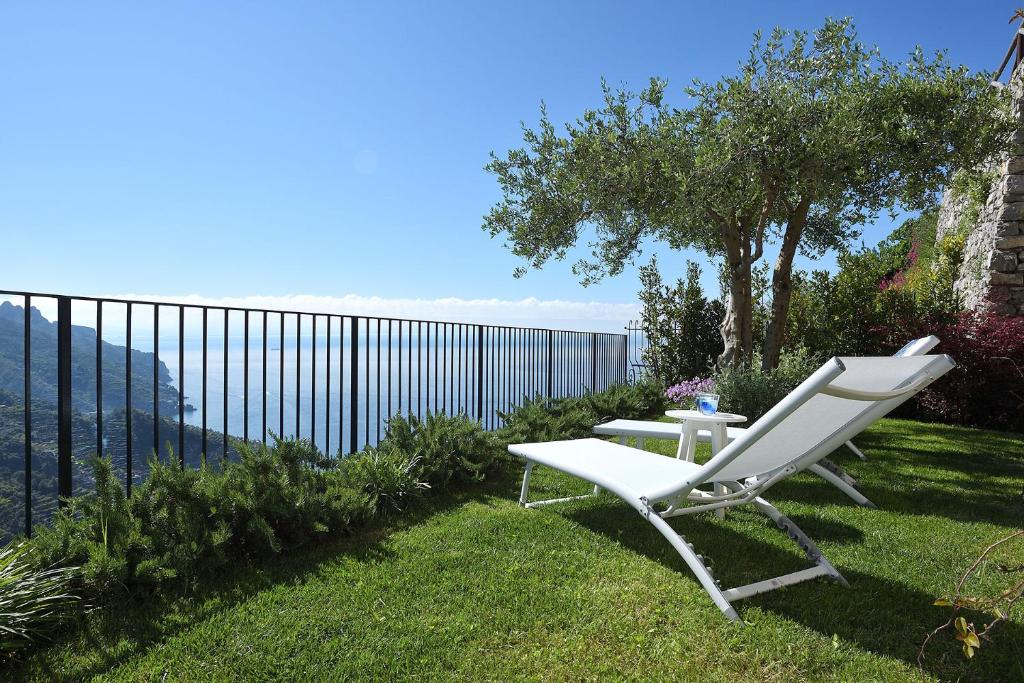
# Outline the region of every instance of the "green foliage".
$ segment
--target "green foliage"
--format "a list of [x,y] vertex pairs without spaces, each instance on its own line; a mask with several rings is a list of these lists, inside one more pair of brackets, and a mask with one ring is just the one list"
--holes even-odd
[[590,431],[599,421],[597,413],[587,404],[579,399],[569,398],[548,400],[539,395],[525,401],[509,413],[498,413],[504,423],[499,438],[505,443],[528,443],[566,439],[583,438],[590,435]]
[[348,457],[342,471],[342,480],[350,486],[359,490],[365,495],[371,510],[376,514],[384,514],[400,512],[414,499],[430,488],[428,483],[419,480],[417,476],[418,460],[393,447],[368,447],[363,451]]
[[934,247],[937,213],[927,212],[921,216],[907,221],[874,248],[840,255],[838,272],[832,274],[822,271],[799,273],[795,276],[787,337],[792,345],[807,347],[825,356],[840,355],[888,355],[914,336],[926,332],[929,327],[951,321],[963,306],[953,286],[959,261],[955,246],[946,241]]
[[389,420],[386,434],[380,445],[380,449],[403,453],[416,460],[415,471],[420,478],[432,486],[444,488],[452,481],[473,481],[481,479],[493,461],[497,448],[491,435],[484,431],[479,424],[463,414],[449,416],[443,413],[428,413],[423,421],[412,415],[405,417],[398,415]]
[[[851,20],[828,20],[814,32],[774,30],[766,39],[758,34],[738,73],[687,87],[688,107],[669,104],[666,83],[655,78],[640,93],[603,87],[603,102],[560,129],[543,108],[537,129],[524,128],[524,146],[492,159],[486,168],[496,176],[504,197],[484,218],[484,228],[494,237],[503,236],[509,249],[533,268],[565,258],[585,234],[593,254],[572,266],[584,284],[621,273],[652,237],[675,249],[691,247],[725,260],[730,286],[723,358],[730,363],[752,351],[751,268],[761,258],[765,242],[780,241],[783,258],[773,277],[776,294],[789,290],[792,258],[798,250],[812,256],[843,247],[858,234],[859,226],[882,212],[899,208],[918,210],[928,206],[956,168],[974,168],[1001,150],[1015,124],[1009,114],[1007,92],[990,86],[988,76],[950,65],[942,51],[929,58],[918,48],[904,63],[889,61],[859,41]],[[787,321],[787,302],[781,297],[772,313],[774,342]]]
[[985,204],[994,184],[999,177],[997,169],[980,170],[968,167],[959,169],[955,172],[949,185],[951,198],[955,201],[964,201],[959,223],[956,227],[956,233],[962,236],[966,235],[977,224],[981,211]]
[[782,352],[777,368],[764,370],[756,353],[751,362],[718,370],[713,377],[715,390],[720,396],[719,408],[724,411],[741,414],[751,422],[759,418],[821,366],[821,359],[802,348]]
[[643,307],[641,315],[642,327],[647,343],[643,353],[643,361],[662,383],[671,384],[689,376],[706,376],[724,347],[719,328],[725,309],[719,300],[709,300],[704,297],[699,281],[701,270],[699,264],[687,261],[685,282],[682,278],[672,288],[664,285],[656,259],[652,258],[649,264],[640,269],[641,290],[639,297]]
[[77,567],[41,567],[32,555],[35,551],[30,543],[23,541],[13,541],[0,549],[0,659],[4,654],[43,639],[79,600],[71,591],[71,583]]
[[539,395],[525,401],[509,413],[498,413],[505,424],[496,436],[501,443],[524,443],[592,437],[592,428],[597,424],[615,418],[634,419],[647,418],[657,415],[665,408],[664,387],[655,381],[649,380],[630,385],[616,385],[603,392],[588,394],[583,396],[548,400]]
[[242,442],[234,443],[239,460],[183,469],[172,454],[166,462],[151,459],[147,478],[127,498],[107,458],[94,458],[95,494],[73,498],[48,527],[39,528],[32,545],[38,566],[78,565],[83,594],[100,603],[127,592],[138,595],[170,583],[190,587],[200,578],[234,562],[263,558],[316,541],[330,534],[343,533],[378,516],[401,511],[429,489],[443,490],[456,483],[482,480],[499,449],[492,436],[465,416],[428,415],[423,423],[414,417],[392,419],[382,443],[342,459],[325,458],[309,440],[274,439],[272,446]]
[[84,592],[89,598],[104,596],[123,588],[148,588],[173,575],[172,569],[161,566],[152,556],[150,541],[114,473],[108,458],[95,457],[92,462],[96,491],[91,495],[77,497],[68,501],[68,505],[55,516],[51,527],[38,528],[33,542],[41,566],[64,564],[80,566]]
[[665,409],[664,385],[655,380],[648,378],[632,384],[622,384],[614,385],[603,392],[589,393],[578,399],[588,407],[591,412],[597,415],[599,422],[604,422],[614,418],[633,419],[647,418],[660,413]]
[[126,590],[133,593],[150,591],[171,580],[189,586],[201,573],[208,573],[235,560],[261,557],[303,544],[330,531],[345,532],[354,521],[364,518],[367,502],[339,472],[339,462],[325,459],[310,442],[276,439],[272,447],[241,442],[236,445],[239,461],[226,461],[220,466],[204,465],[197,469],[179,467],[173,456],[165,463],[152,458],[148,475],[128,500],[107,458],[94,458],[95,494],[73,498],[50,527],[40,528],[33,542],[42,564],[79,564],[84,592],[100,602]]

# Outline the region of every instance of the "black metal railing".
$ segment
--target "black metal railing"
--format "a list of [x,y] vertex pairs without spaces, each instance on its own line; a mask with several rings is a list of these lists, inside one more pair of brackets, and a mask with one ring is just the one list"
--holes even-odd
[[626,378],[629,383],[633,384],[655,369],[648,366],[645,359],[645,351],[648,345],[648,336],[641,320],[630,320],[626,327],[626,337],[627,357]]
[[[1007,66],[1012,61],[1012,66],[1009,73],[1011,79],[1021,61],[1024,60],[1024,19],[1022,19],[1015,31],[1009,47],[992,78],[993,82],[998,82]],[[1011,20],[1021,17],[1023,13],[1019,10]]]
[[[149,456],[174,457],[183,465],[197,465],[208,456],[230,457],[233,439],[267,442],[271,434],[309,438],[326,453],[340,456],[379,442],[387,419],[395,414],[464,413],[490,430],[501,425],[500,413],[509,411],[526,396],[561,397],[598,391],[625,380],[627,368],[627,335],[536,328],[93,297],[0,290],[0,419],[0,484],[5,513],[0,532],[13,533],[10,511],[21,497],[25,533],[90,479],[87,457],[95,452],[111,456],[127,490],[144,475]],[[21,464],[12,454],[19,436],[24,444]],[[20,331],[20,369],[16,358]]]

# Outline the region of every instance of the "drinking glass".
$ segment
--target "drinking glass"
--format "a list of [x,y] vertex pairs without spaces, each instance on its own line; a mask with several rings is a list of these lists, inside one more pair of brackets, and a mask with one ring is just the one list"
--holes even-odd
[[717,411],[720,396],[716,394],[700,392],[696,394],[695,399],[696,406],[699,412],[704,415],[714,415]]

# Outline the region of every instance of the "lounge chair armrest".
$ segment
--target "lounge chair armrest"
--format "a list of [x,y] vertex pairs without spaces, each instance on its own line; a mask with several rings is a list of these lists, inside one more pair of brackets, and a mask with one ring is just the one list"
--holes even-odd
[[864,391],[835,386],[830,384],[821,389],[820,393],[839,398],[862,401],[881,401],[896,398],[915,393],[930,384],[934,378],[930,376],[925,376],[914,383],[902,388],[893,391],[877,392]]

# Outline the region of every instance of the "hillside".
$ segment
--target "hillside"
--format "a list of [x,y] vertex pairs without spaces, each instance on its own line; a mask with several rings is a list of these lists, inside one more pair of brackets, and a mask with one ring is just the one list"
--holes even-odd
[[[57,324],[44,318],[34,306],[31,310],[32,391],[33,405],[56,404],[57,366]],[[18,397],[23,396],[24,308],[4,301],[0,306],[0,389]],[[95,412],[96,358],[96,334],[93,328],[72,325],[72,403],[74,411]],[[125,347],[103,341],[103,402],[105,411],[125,407]],[[153,410],[153,370],[154,354],[132,349],[132,404],[135,408]],[[171,384],[171,376],[164,362],[159,362],[159,381],[160,411],[165,414],[176,414],[178,405],[177,391]]]

